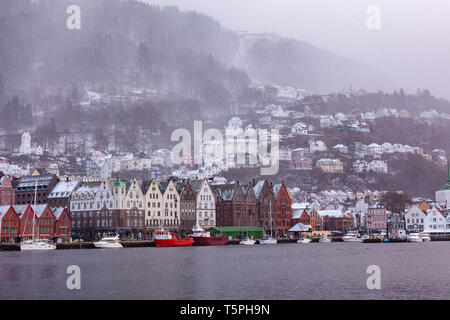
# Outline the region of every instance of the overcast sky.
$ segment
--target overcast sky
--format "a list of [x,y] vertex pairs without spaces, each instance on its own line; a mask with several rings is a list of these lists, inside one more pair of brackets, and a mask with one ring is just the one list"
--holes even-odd
[[[410,92],[418,88],[428,88],[432,93],[450,98],[450,0],[315,0],[144,0],[153,4],[168,5],[176,5],[182,10],[198,11],[214,17],[226,28],[237,31],[242,30],[253,32],[269,32],[306,41],[314,45],[348,57],[355,58],[373,65],[396,81],[402,84]],[[370,30],[367,26],[367,20],[370,15],[366,11],[370,5],[376,5],[381,9],[380,30]]]

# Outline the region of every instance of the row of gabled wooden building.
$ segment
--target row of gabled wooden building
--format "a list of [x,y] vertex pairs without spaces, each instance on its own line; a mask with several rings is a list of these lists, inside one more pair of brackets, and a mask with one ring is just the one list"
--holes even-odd
[[66,241],[71,239],[71,219],[67,210],[63,208],[51,208],[47,205],[28,205],[6,205],[0,206],[0,232],[1,242],[16,242],[33,238],[33,231],[35,238],[44,239],[51,239],[55,241]]

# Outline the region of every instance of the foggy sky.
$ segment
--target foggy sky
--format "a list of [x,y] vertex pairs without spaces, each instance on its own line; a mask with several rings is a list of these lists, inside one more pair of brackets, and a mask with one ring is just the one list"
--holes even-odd
[[[302,40],[316,46],[372,65],[395,81],[401,84],[407,92],[414,92],[418,88],[427,89],[439,96],[450,98],[450,0],[444,0],[309,0],[143,0],[153,4],[178,6],[182,11],[197,11],[208,15],[218,20],[225,28],[236,31],[263,32],[276,33],[282,36]],[[378,5],[381,10],[381,30],[369,30],[366,25],[368,15],[365,10],[371,5]]]

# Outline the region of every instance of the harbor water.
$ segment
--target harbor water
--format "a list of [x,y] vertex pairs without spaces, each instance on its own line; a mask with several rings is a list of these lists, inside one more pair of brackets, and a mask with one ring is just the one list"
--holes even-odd
[[[143,248],[58,250],[39,252],[0,251],[0,299],[224,299],[240,300],[249,299],[450,299],[450,242],[444,241],[419,243],[325,243],[206,247],[160,248],[150,247]],[[65,272],[71,264],[79,267],[81,289],[69,290],[66,280],[72,275]],[[374,265],[380,269],[381,289],[368,289],[367,280],[371,275],[367,273],[367,268]]]

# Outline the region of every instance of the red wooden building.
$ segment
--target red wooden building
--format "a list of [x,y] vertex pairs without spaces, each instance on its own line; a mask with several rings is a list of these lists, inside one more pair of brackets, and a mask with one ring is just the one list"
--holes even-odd
[[19,237],[20,231],[20,219],[12,206],[8,206],[4,205],[5,206],[0,206],[0,242],[17,242]]
[[287,231],[291,228],[292,213],[291,204],[293,199],[283,182],[281,184],[273,185],[272,189],[275,200],[275,208],[274,212],[276,235],[279,237],[287,236]]
[[71,227],[72,221],[69,214],[67,209],[65,208],[55,208],[51,209],[56,220],[55,221],[55,232],[54,230],[56,240],[58,241],[70,241],[71,239]]
[[52,212],[48,206],[44,204],[45,205],[17,205],[13,206],[15,210],[19,216],[21,221],[20,231],[20,235],[22,240],[31,239],[33,236],[33,223],[34,225],[34,237],[41,239],[50,239],[55,237],[55,229],[56,219]]
[[12,186],[11,180],[6,176],[0,176],[0,205],[11,205],[15,204],[15,191],[13,187]]

